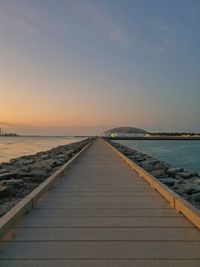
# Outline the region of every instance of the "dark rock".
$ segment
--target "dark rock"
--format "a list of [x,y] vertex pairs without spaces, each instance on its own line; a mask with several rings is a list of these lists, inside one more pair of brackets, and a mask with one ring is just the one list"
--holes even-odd
[[174,185],[174,189],[178,189],[179,187],[179,185],[185,184],[187,183],[183,180],[177,180],[175,184]]
[[6,198],[15,196],[16,194],[15,190],[11,187],[6,185],[2,186],[0,186],[0,198]]
[[49,159],[50,157],[50,155],[48,154],[42,154],[44,155],[40,155],[40,158],[43,160]]
[[24,176],[22,180],[25,182],[27,182],[31,181],[32,177],[30,176],[26,176],[25,178]]
[[154,170],[150,172],[152,176],[157,177],[155,178],[161,177],[159,178],[163,177],[162,178],[168,177],[164,170]]
[[153,165],[154,166],[158,165],[158,164],[161,162],[155,159],[150,159],[152,158],[148,159],[149,163]]
[[13,177],[18,178],[16,179],[20,179],[27,176],[29,174],[27,172],[19,171],[15,171],[17,172],[13,172]]
[[170,178],[163,178],[158,180],[162,181],[161,182],[168,186],[174,186],[174,184],[178,181],[176,179]]
[[192,183],[200,185],[200,178],[198,177],[192,177],[190,180]]
[[183,172],[185,170],[182,168],[170,168],[166,170],[166,172],[169,176],[174,177],[178,174],[177,173]]
[[144,157],[134,157],[134,160],[138,162],[146,161],[146,158]]
[[31,169],[31,166],[30,165],[26,166],[22,165],[24,166],[21,166],[21,171],[26,172],[24,173],[29,173]]
[[74,152],[74,150],[72,148],[71,150],[67,150],[67,155],[72,156]]
[[159,162],[155,164],[154,167],[155,170],[161,170],[159,169],[166,171],[168,168],[168,166],[162,162]]
[[191,183],[188,183],[184,184],[180,184],[178,187],[178,192],[183,193],[189,194],[189,195],[197,193],[200,193],[200,185],[198,185]]
[[17,186],[18,186],[24,183],[24,180],[20,179],[11,179],[9,180],[5,180],[1,181],[2,185]]
[[56,160],[53,158],[49,158],[51,159],[46,159],[43,161],[39,163],[41,164],[35,164],[35,168],[43,168],[41,169],[45,168],[49,168],[53,167]]
[[149,172],[149,171],[153,171],[154,169],[151,163],[147,162],[142,162],[140,165],[141,167],[145,169],[145,170]]
[[190,171],[192,172],[179,172],[178,174],[181,178],[185,179],[189,179],[196,176],[197,174],[198,173],[194,172]]
[[195,193],[197,194],[193,194],[190,199],[192,202],[196,203],[200,203],[200,193]]
[[28,165],[33,164],[34,160],[31,158],[29,159],[19,159],[17,163],[21,165]]
[[14,177],[13,173],[9,172],[3,172],[5,173],[1,173],[0,176],[0,181],[3,180],[10,179]]
[[0,169],[0,174],[2,174],[8,172],[8,170],[6,169]]
[[37,170],[31,170],[33,171],[29,174],[33,177],[45,178],[47,176],[47,172],[43,171],[45,170],[35,169]]
[[62,165],[62,163],[58,160],[53,160],[55,161],[51,164],[51,168],[52,168]]

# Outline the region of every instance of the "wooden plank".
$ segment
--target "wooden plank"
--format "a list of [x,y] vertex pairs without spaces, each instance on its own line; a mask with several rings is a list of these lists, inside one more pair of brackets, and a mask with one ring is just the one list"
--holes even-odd
[[115,208],[104,208],[100,209],[92,208],[80,208],[82,209],[76,208],[72,208],[50,209],[46,208],[48,209],[34,208],[31,213],[31,217],[67,217],[76,216],[80,217],[85,216],[102,217],[119,217],[117,216],[123,217],[127,217],[131,216],[136,217],[183,217],[183,215],[174,211],[173,209],[169,208],[160,208],[154,209],[156,208],[143,209],[125,208],[121,209]]
[[184,227],[194,228],[194,225],[185,218],[183,217],[82,217],[78,218],[74,217],[57,217],[59,218],[53,217],[33,217],[32,219],[31,215],[26,217],[21,223],[19,227],[77,227],[144,227]]
[[13,236],[12,241],[121,241],[158,241],[200,241],[200,237],[198,229],[188,228],[170,228],[168,227],[160,229],[161,228],[140,228],[134,227],[136,228],[25,228],[17,229],[13,228],[9,236],[4,237],[3,241],[9,241],[11,236]]
[[63,196],[65,197],[60,197],[47,199],[45,200],[41,200],[39,205],[44,205],[42,204],[50,205],[53,207],[55,205],[62,207],[66,205],[86,205],[86,206],[92,202],[95,205],[108,205],[106,204],[113,205],[117,204],[132,205],[139,204],[144,204],[161,205],[163,204],[164,208],[166,205],[166,201],[162,199],[158,196],[140,196],[130,197],[125,196],[123,197],[95,197],[97,196],[91,197],[67,197]]
[[66,242],[56,241],[54,242],[1,242],[2,248],[0,252],[0,258],[3,259],[73,259],[99,259],[97,258],[106,259],[179,259],[196,259],[200,260],[200,241],[187,242],[169,241],[171,242],[153,241],[104,241],[84,241]]
[[96,209],[101,208],[168,208],[168,206],[167,204],[162,202],[162,201],[151,200],[147,201],[148,200],[138,201],[140,200],[133,202],[135,201],[129,202],[131,201],[115,202],[104,202],[90,201],[82,203],[76,202],[72,202],[70,203],[62,201],[54,201],[56,202],[51,201],[46,203],[41,202],[38,204],[40,207],[41,208],[98,208]]
[[51,266],[58,267],[79,267],[77,266],[86,267],[199,267],[200,265],[200,260],[194,260],[196,259],[190,260],[185,259],[183,260],[165,260],[167,259],[161,260],[162,259],[157,260],[129,259],[122,260],[106,259],[107,260],[99,259],[84,259],[64,260],[55,259],[53,260],[0,260],[0,266],[3,267],[47,267]]
[[69,187],[71,186],[64,188],[66,187],[57,188],[53,188],[52,191],[59,192],[71,192],[75,191],[80,192],[90,191],[95,192],[103,192],[101,191],[110,192],[118,191],[119,192],[124,191],[128,192],[133,191],[149,191],[149,190],[148,186],[144,185],[145,186],[137,186],[127,187],[123,187],[117,186],[119,187],[112,185],[114,186],[110,188],[104,187],[98,187],[92,186],[88,187],[78,186]]
[[123,192],[113,191],[108,192],[108,191],[96,192],[90,191],[90,192],[85,191],[81,192],[73,191],[68,192],[63,190],[64,191],[60,192],[51,191],[51,198],[61,198],[66,196],[67,197],[141,197],[148,196],[146,197],[153,196],[160,197],[157,192],[151,191],[153,190],[141,191],[127,191]]

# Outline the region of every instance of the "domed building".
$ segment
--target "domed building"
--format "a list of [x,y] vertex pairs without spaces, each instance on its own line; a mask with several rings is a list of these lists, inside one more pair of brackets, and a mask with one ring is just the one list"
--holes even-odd
[[114,128],[109,130],[105,132],[104,132],[103,136],[110,137],[143,137],[148,134],[148,132],[142,129],[131,127],[117,127],[119,128]]

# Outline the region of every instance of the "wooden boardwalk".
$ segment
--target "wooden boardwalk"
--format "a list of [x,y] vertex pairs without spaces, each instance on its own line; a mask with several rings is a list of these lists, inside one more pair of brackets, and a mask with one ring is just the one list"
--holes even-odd
[[97,139],[77,160],[66,173],[42,199],[35,205],[34,209],[19,222],[0,242],[0,266],[30,267],[49,267],[53,266],[72,267],[130,267],[200,267],[200,231],[182,215],[175,212],[163,198],[156,192],[126,164],[117,155],[103,140]]

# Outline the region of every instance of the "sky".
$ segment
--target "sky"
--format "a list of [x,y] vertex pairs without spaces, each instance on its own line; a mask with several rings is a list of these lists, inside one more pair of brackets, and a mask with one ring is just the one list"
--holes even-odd
[[153,131],[200,131],[200,86],[200,0],[194,0],[58,0],[0,0],[0,126],[9,131],[15,131],[22,134],[47,134],[51,135],[84,134],[95,134],[110,128],[120,126],[131,126]]

